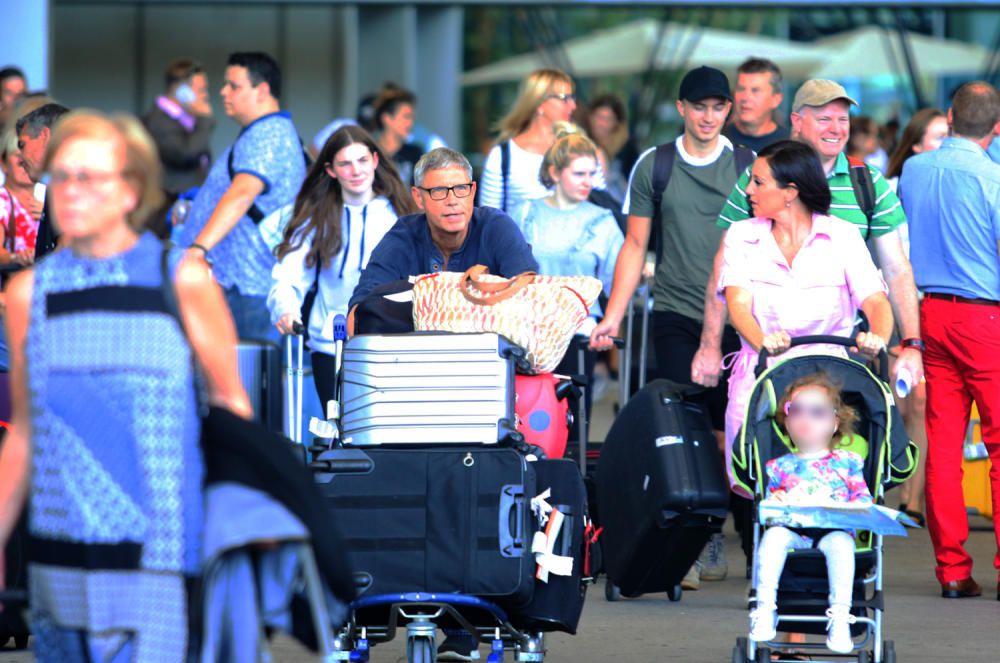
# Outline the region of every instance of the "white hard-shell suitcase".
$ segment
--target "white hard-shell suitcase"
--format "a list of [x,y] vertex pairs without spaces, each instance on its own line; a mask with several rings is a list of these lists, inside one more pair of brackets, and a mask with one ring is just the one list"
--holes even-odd
[[491,445],[520,439],[515,420],[515,365],[523,356],[523,351],[499,335],[491,333],[459,334],[431,332],[395,335],[358,335],[347,341],[343,354],[340,411],[343,444],[348,446],[469,445]]

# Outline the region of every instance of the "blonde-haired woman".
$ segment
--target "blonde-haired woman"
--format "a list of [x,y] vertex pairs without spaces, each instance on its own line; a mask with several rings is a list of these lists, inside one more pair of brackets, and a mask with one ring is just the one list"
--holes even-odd
[[[543,198],[525,201],[513,215],[540,267],[540,274],[563,276],[591,276],[602,280],[606,294],[610,294],[617,256],[625,238],[611,211],[587,201],[595,178],[600,171],[597,146],[573,124],[557,123],[554,128],[555,141],[543,157],[537,176],[540,182],[551,194]],[[557,373],[578,373],[577,358],[574,353],[569,353]],[[596,302],[590,313],[589,327],[581,329],[580,333],[588,334],[601,317],[600,307]],[[586,374],[592,374],[595,355],[588,352]],[[592,390],[587,389],[589,410]]]
[[10,343],[14,422],[0,453],[0,545],[7,539],[29,494],[29,528],[33,546],[29,591],[36,658],[42,661],[132,660],[174,662],[189,659],[187,578],[199,571],[204,469],[199,446],[200,425],[194,382],[195,362],[203,375],[208,401],[249,419],[253,412],[236,370],[236,331],[221,292],[203,258],[171,252],[167,257],[183,331],[165,300],[162,245],[144,226],[160,202],[159,162],[152,141],[135,118],[81,111],[65,116],[54,129],[45,156],[51,211],[63,238],[60,248],[30,270],[15,275],[7,289],[7,332]]
[[[522,84],[518,98],[510,112],[499,123],[500,132],[496,144],[488,154],[479,186],[479,205],[502,209],[509,212],[517,209],[522,201],[547,197],[550,189],[536,177],[545,154],[555,141],[555,125],[560,122],[569,122],[576,107],[573,79],[560,70],[540,69],[531,73]],[[599,172],[594,184],[598,188],[605,188],[603,172]]]

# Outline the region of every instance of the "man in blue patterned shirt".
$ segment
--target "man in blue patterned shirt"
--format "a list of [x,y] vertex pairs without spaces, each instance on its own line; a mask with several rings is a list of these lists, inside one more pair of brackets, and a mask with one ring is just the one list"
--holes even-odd
[[275,259],[255,225],[270,212],[294,201],[305,175],[306,164],[300,140],[289,114],[280,110],[281,74],[277,63],[265,53],[233,53],[229,58],[221,93],[226,114],[243,127],[234,143],[219,156],[193,202],[179,242],[205,254],[212,264],[214,275],[224,290],[241,339],[277,340],[275,329],[271,326],[266,303]]

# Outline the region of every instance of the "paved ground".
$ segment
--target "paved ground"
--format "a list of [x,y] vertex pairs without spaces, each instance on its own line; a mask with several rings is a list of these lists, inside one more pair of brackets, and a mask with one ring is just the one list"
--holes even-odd
[[[673,604],[660,594],[610,604],[604,600],[603,583],[590,588],[578,636],[553,635],[548,641],[549,663],[585,663],[605,661],[646,662],[728,663],[736,636],[746,635],[745,582],[742,571],[743,560],[732,531],[727,537],[729,559],[735,572],[724,582],[703,583],[701,591],[685,593],[681,601]],[[918,530],[905,539],[889,538],[887,546],[886,585],[886,637],[895,640],[898,660],[904,663],[933,663],[944,662],[995,663],[1000,661],[1000,604],[994,596],[996,573],[991,566],[995,548],[991,531],[973,531],[967,547],[978,562],[974,574],[986,590],[980,599],[942,600],[932,572],[933,557],[927,532]],[[289,639],[278,639],[275,644],[275,660],[280,663],[296,663],[315,660]],[[400,640],[377,647],[372,659],[379,663],[395,663],[405,660],[404,643]],[[606,430],[610,416],[609,398],[598,412],[593,439],[598,439]],[[33,660],[27,652],[0,651],[0,663],[26,663]]]

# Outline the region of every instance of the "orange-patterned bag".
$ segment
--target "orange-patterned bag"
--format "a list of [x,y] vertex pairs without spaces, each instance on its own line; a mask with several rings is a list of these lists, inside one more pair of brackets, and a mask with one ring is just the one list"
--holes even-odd
[[499,334],[524,349],[532,373],[551,372],[561,361],[575,332],[588,316],[590,309],[602,290],[602,283],[594,277],[555,277],[524,273],[510,279],[489,275],[485,266],[476,264],[464,273],[444,272],[421,276],[415,281],[413,291],[414,326],[417,331],[446,331],[460,333],[491,332]]

